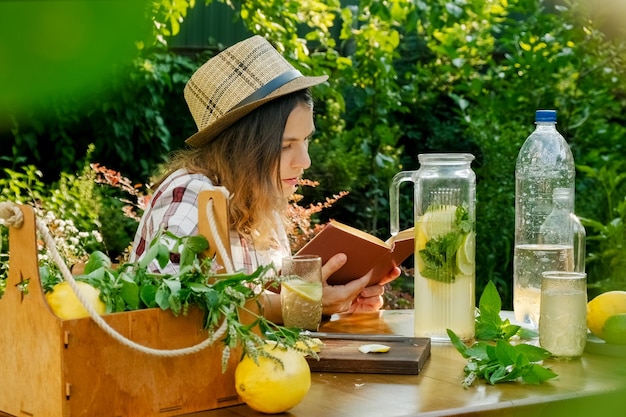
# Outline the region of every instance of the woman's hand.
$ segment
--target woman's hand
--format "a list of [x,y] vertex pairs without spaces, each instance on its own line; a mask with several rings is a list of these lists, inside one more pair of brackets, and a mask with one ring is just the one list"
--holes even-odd
[[[400,275],[401,271],[399,267],[394,267],[380,282],[379,284],[365,287],[359,295],[353,302],[349,310],[351,313],[378,311],[384,304],[383,295],[385,290],[384,287],[385,284],[394,280]],[[369,272],[366,276],[369,281]]]
[[379,285],[367,286],[369,282],[371,272],[360,278],[351,281],[344,285],[328,285],[327,280],[330,276],[344,265],[347,259],[346,254],[340,253],[330,258],[322,268],[323,284],[323,313],[326,315],[343,312],[356,312],[375,311],[381,308],[383,304],[382,294],[384,293],[384,283],[389,282],[398,277],[400,273],[400,269],[396,267],[392,269]]

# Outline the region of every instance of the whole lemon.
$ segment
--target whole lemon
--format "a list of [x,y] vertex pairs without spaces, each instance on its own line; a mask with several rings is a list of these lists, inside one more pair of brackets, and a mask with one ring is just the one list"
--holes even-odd
[[244,357],[235,370],[235,377],[236,391],[247,405],[256,411],[268,414],[281,413],[295,406],[303,399],[310,389],[311,383],[310,369],[306,360],[303,355],[293,349],[287,349],[268,342],[263,349],[272,356],[281,361],[263,356],[258,356],[258,364],[248,356]]
[[605,339],[603,330],[605,323],[609,317],[619,314],[626,313],[626,291],[618,291],[616,290],[603,293],[597,296],[588,302],[587,311],[587,324],[590,331],[599,338]]
[[[50,292],[46,293],[45,297],[53,312],[61,319],[74,319],[88,317],[89,314],[80,301],[68,282],[64,281],[55,285]],[[81,293],[95,309],[98,314],[104,314],[106,311],[106,305],[99,297],[100,291],[89,284],[78,280],[76,283]]]
[[626,345],[626,313],[622,313],[609,317],[606,321],[604,325],[603,330],[604,338],[606,342],[611,344]]

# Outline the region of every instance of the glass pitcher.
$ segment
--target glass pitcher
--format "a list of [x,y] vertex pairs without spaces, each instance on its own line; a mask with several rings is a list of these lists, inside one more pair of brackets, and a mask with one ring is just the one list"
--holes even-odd
[[396,174],[390,187],[391,223],[391,235],[399,232],[399,185],[408,181],[414,183],[415,249],[415,285],[414,289],[415,337],[430,337],[432,341],[449,341],[447,329],[451,330],[463,340],[470,340],[474,338],[475,294],[475,175],[470,166],[475,157],[467,153],[418,154],[420,168],[416,171],[403,171]]

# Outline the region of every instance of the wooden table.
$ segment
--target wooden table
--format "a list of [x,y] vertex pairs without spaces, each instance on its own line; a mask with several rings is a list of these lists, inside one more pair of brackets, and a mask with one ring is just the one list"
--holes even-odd
[[[388,375],[340,373],[313,373],[311,389],[303,401],[284,415],[297,417],[440,416],[460,415],[503,416],[626,416],[626,358],[615,357],[586,353],[579,359],[571,361],[548,360],[544,362],[558,374],[559,378],[540,385],[528,385],[518,382],[489,385],[482,380],[465,390],[461,383],[466,360],[449,344],[433,344],[430,358],[419,375]],[[336,315],[322,325],[320,331],[331,332],[402,334],[412,336],[413,310],[398,310],[350,315]],[[245,405],[241,405],[204,412],[189,414],[190,417],[205,417],[262,416]]]

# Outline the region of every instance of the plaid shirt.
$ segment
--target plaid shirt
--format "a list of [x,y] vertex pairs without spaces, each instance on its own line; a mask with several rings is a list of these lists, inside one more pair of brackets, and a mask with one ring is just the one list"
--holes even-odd
[[[223,187],[215,187],[208,178],[201,174],[192,174],[183,169],[179,169],[171,174],[156,190],[141,219],[134,241],[130,261],[134,262],[142,257],[148,244],[161,229],[168,230],[178,236],[198,235],[198,210],[197,203],[199,192],[206,190],[220,190],[228,196],[228,191]],[[281,258],[290,254],[290,248],[288,239],[280,218],[276,214],[276,240],[280,243],[278,248],[263,251],[255,249],[251,242],[239,236],[235,230],[230,229],[230,240],[232,260],[235,270],[244,270],[248,273],[253,272],[259,265],[266,265],[273,262],[277,268],[281,268]],[[166,267],[161,269],[156,261],[151,262],[150,269],[155,272],[172,273],[178,270],[178,258],[172,257]]]

